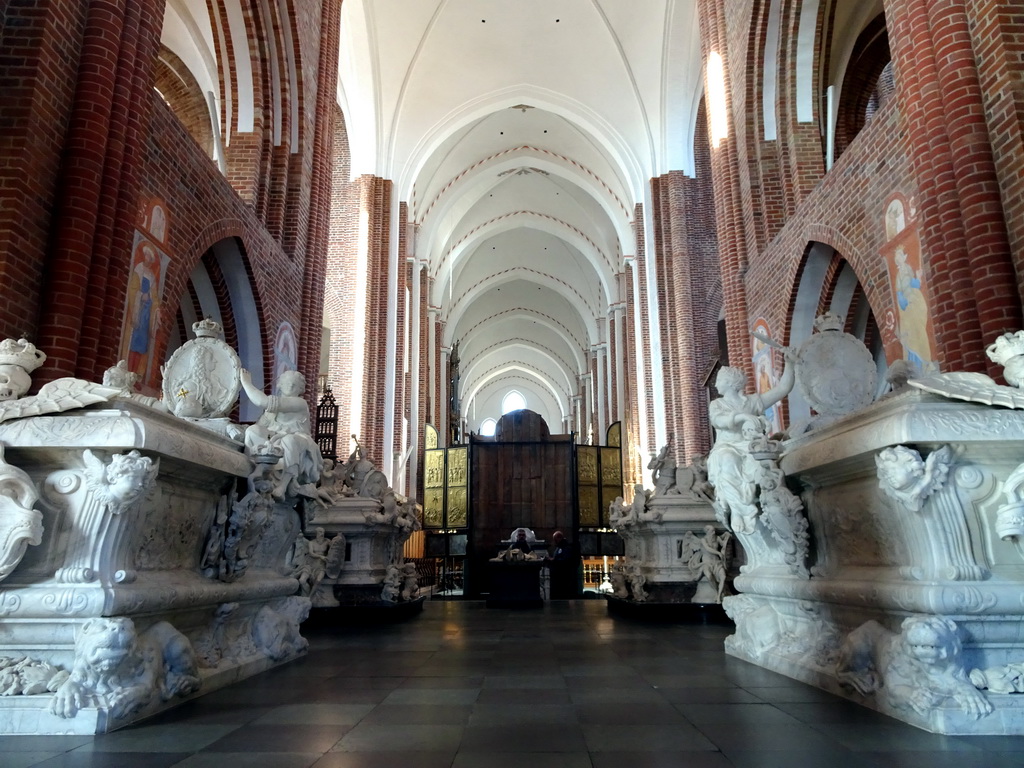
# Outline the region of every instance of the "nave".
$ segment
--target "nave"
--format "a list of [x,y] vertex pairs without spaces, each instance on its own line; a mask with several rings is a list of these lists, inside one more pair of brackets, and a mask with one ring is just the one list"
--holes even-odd
[[185,704],[147,722],[100,736],[0,736],[0,764],[5,768],[231,768],[645,768],[999,768],[1024,765],[1024,737],[950,737],[931,734],[724,654],[722,647],[729,628],[641,623],[609,617],[604,600],[554,601],[532,611],[493,610],[476,601],[428,601],[422,614],[404,623],[303,630],[311,642],[307,657]]

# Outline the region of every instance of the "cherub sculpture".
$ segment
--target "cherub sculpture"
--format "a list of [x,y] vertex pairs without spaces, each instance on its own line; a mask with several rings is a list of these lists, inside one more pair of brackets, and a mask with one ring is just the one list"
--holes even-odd
[[138,450],[132,450],[126,454],[114,454],[107,465],[87,448],[83,453],[83,458],[86,465],[86,477],[88,486],[93,489],[106,511],[117,516],[137,507],[154,488],[159,469],[160,462],[141,455]]
[[912,511],[920,511],[928,497],[945,483],[952,461],[952,452],[950,446],[945,446],[931,453],[926,459],[922,459],[918,452],[903,445],[883,449],[875,458],[879,480],[879,486],[886,495]]
[[277,378],[278,395],[266,395],[254,386],[249,371],[243,370],[240,376],[241,385],[253,403],[265,411],[257,422],[246,429],[245,442],[247,456],[254,456],[266,451],[267,447],[281,449],[282,457],[277,465],[282,474],[273,491],[274,498],[303,495],[316,497],[315,487],[319,480],[323,461],[318,445],[312,437],[309,407],[303,396],[305,389],[305,378],[297,371],[286,371]]

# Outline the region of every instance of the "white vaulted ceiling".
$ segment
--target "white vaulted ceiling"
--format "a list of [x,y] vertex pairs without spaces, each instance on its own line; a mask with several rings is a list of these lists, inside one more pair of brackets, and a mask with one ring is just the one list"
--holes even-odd
[[433,278],[430,302],[445,323],[444,345],[460,341],[462,408],[472,430],[486,417],[498,417],[502,395],[518,389],[557,433],[568,414],[591,348],[606,341],[609,308],[622,300],[618,275],[635,251],[634,209],[649,193],[649,179],[673,169],[692,173],[692,131],[702,88],[696,0],[344,0],[338,98],[346,117],[354,175],[372,174],[391,179],[416,228],[412,252]]

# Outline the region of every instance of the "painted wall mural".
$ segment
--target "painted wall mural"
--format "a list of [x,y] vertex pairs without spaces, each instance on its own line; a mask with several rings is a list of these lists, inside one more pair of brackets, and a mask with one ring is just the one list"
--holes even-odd
[[127,360],[128,369],[138,374],[143,388],[154,388],[158,386],[159,366],[154,363],[154,352],[157,346],[165,278],[171,258],[167,250],[169,228],[166,205],[161,199],[147,199],[141,204],[133,243],[118,359]]
[[[281,374],[286,371],[298,369],[297,348],[297,339],[294,328],[291,323],[284,321],[278,327],[274,345],[273,393],[277,395],[277,382]],[[315,383],[306,382],[308,387]]]
[[892,197],[887,205],[884,220],[886,240],[881,252],[887,263],[895,314],[883,326],[883,339],[887,360],[905,359],[913,363],[923,374],[937,372],[935,333],[931,316],[929,291],[923,268],[923,260],[914,209],[903,196],[897,194]]
[[[755,383],[755,390],[759,395],[768,391],[778,383],[778,376],[775,355],[775,350],[763,341],[752,336],[752,359]],[[769,433],[783,430],[780,404],[775,404],[764,412],[769,425]],[[757,318],[751,330],[766,338],[774,338],[767,322],[764,318]]]

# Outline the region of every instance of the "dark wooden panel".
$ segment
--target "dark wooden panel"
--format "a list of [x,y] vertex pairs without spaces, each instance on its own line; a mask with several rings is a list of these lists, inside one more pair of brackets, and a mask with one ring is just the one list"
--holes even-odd
[[471,573],[467,574],[467,592],[474,597],[488,590],[486,562],[499,551],[501,544],[516,527],[532,528],[539,538],[548,541],[555,530],[574,531],[572,442],[567,441],[543,442],[475,442],[471,444],[471,550],[469,556]]

